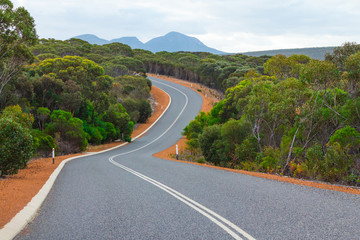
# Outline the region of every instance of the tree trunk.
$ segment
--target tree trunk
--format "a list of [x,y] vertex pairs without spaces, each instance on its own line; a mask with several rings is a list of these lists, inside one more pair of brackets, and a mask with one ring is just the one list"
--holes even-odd
[[281,173],[284,173],[291,159],[291,157],[293,146],[296,138],[297,132],[298,134],[299,127],[298,127],[293,137],[293,138],[289,151],[286,164],[285,165],[283,169],[283,172]]

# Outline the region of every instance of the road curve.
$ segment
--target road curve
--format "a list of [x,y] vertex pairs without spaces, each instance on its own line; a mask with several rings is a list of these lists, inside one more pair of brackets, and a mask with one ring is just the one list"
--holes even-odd
[[65,165],[37,216],[15,239],[238,239],[360,239],[360,196],[273,181],[225,171],[154,158],[152,154],[171,146],[181,137],[180,132],[196,115],[200,109],[202,99],[197,93],[185,87],[158,79],[151,78],[154,85],[166,91],[172,97],[172,104],[159,122],[149,131],[147,135],[124,147],[100,154],[74,160]]

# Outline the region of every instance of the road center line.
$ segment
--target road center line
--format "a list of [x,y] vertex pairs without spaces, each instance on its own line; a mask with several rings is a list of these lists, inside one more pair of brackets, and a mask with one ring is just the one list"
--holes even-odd
[[[203,215],[223,229],[235,239],[241,240],[243,238],[238,235],[239,234],[251,240],[255,240],[253,237],[237,226],[228,220],[209,209],[197,202],[191,199],[177,191],[153,179],[131,169],[115,161],[114,158],[120,156],[135,152],[148,146],[158,140],[170,130],[180,117],[184,111],[188,104],[188,98],[185,93],[167,84],[156,81],[156,82],[167,86],[174,89],[184,95],[186,99],[186,103],[177,117],[167,130],[166,130],[158,137],[149,143],[143,146],[133,150],[123,153],[115,155],[109,158],[109,162],[122,169],[156,186],[179,200]],[[237,233],[233,232],[234,229]],[[229,229],[232,228],[233,230]]]
[[142,149],[152,144],[158,140],[168,132],[175,124],[185,110],[188,104],[188,98],[186,94],[180,90],[173,87],[164,83],[163,83],[156,81],[154,81],[160,84],[162,84],[174,89],[175,90],[179,92],[184,95],[186,100],[185,103],[185,104],[180,112],[172,124],[159,136],[152,141],[136,149],[130,151],[115,155],[113,157],[121,156],[129,154]]
[[[113,157],[109,158],[109,161],[116,166],[152,184],[166,192],[187,205],[195,210],[216,224],[229,234],[235,239],[239,240],[244,239],[237,234],[240,234],[250,240],[254,240],[256,239],[237,226],[228,220],[218,214],[186,196],[171,188],[166,185],[159,182],[153,179],[131,169],[113,160],[114,155]],[[238,233],[233,232],[234,229]],[[231,231],[230,227],[233,229]]]

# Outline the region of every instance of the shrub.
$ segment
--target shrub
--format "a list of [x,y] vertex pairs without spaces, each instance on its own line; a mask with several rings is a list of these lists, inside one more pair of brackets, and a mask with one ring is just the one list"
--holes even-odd
[[257,155],[258,149],[258,145],[257,141],[254,137],[250,136],[247,137],[240,145],[236,145],[235,152],[235,154],[239,162],[250,162],[255,161]]
[[25,167],[28,160],[32,157],[33,151],[33,139],[28,128],[24,127],[10,118],[1,118],[0,121],[0,176],[17,173],[18,169]]
[[151,115],[152,113],[152,109],[150,104],[146,99],[145,101],[144,99],[140,101],[139,107],[139,111],[140,115],[138,121],[140,123],[145,123]]
[[263,156],[262,161],[260,164],[263,170],[268,171],[266,172],[272,173],[273,171],[278,169],[278,165],[280,157],[281,154],[279,149],[274,148],[270,147],[266,147],[264,150],[264,158]]
[[24,113],[19,105],[15,105],[17,106],[9,106],[4,109],[1,115],[2,118],[5,118],[14,119],[12,120],[18,123],[25,128],[26,128],[30,129],[34,120],[33,116],[30,114]]
[[354,147],[355,148],[359,148],[360,144],[360,134],[356,129],[349,126],[347,126],[345,127],[337,130],[330,138],[330,144],[335,144],[333,143],[338,142],[342,148],[350,148]]
[[111,141],[116,140],[116,130],[113,124],[109,122],[104,122],[104,127],[106,134],[105,142],[106,141]]
[[221,164],[219,163],[225,161],[223,151],[222,151],[224,146],[222,146],[221,135],[221,125],[214,125],[208,127],[204,129],[203,133],[200,135],[199,140],[199,144],[203,154],[206,160],[215,164]]
[[329,146],[325,155],[324,160],[323,167],[323,171],[322,175],[325,180],[331,182],[343,180],[343,179],[347,174],[353,162],[352,157],[346,153],[339,143],[335,142]]
[[71,113],[61,110],[54,110],[51,116],[51,121],[46,128],[45,131],[48,134],[54,136],[55,142],[58,147],[59,154],[67,154],[75,152],[85,151],[88,144],[87,135],[83,128],[83,121],[77,118],[72,117]]
[[204,157],[199,157],[201,158],[197,158],[196,161],[198,163],[205,164],[206,162]]
[[131,134],[133,130],[134,123],[130,121],[130,118],[124,107],[119,103],[116,103],[118,104],[111,105],[103,117],[104,121],[112,123],[116,130],[116,138],[120,138],[123,140],[131,142]]
[[34,146],[35,151],[38,156],[46,156],[44,157],[50,156],[52,149],[53,148],[57,148],[55,144],[54,139],[53,137],[37,129],[33,129],[31,132],[32,136],[33,136]]

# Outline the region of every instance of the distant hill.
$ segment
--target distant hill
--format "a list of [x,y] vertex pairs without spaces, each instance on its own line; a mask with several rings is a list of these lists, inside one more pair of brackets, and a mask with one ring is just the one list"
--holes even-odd
[[171,32],[163,36],[155,38],[149,41],[145,44],[147,49],[153,52],[165,51],[170,52],[186,51],[193,52],[207,52],[215,54],[226,54],[220,51],[213,48],[208,47],[195,37],[190,37],[186,35],[176,32]]
[[146,48],[144,43],[143,43],[136,37],[121,37],[123,38],[112,39],[110,42],[110,43],[117,42],[125,44],[129,46],[133,49],[144,49]]
[[324,60],[325,58],[325,54],[328,53],[332,53],[335,47],[317,47],[313,48],[307,48],[287,49],[281,49],[275,50],[259,51],[247,52],[241,53],[249,56],[253,56],[257,57],[265,55],[272,56],[279,54],[285,55],[286,57],[290,56],[294,54],[301,54],[309,56],[311,58],[315,59]]
[[144,44],[138,38],[134,37],[125,37],[114,39],[109,41],[98,37],[96,35],[88,34],[81,35],[74,37],[88,42],[91,44],[96,44],[100,45],[107,44],[114,42],[119,42],[128,45],[134,49],[136,48],[148,50],[154,52],[164,51],[173,52],[181,51],[198,52],[207,52],[215,54],[226,54],[226,53],[207,46],[195,37],[190,37],[186,35],[176,32],[171,32],[163,36],[152,39]]
[[[81,35],[74,37],[88,42],[92,44],[96,44],[100,45],[107,44],[115,42],[119,42],[128,45],[133,49],[143,49],[148,50],[155,53],[160,51],[175,52],[181,51],[198,52],[207,52],[220,55],[229,54],[209,47],[196,38],[188,36],[184,34],[176,32],[170,32],[163,36],[157,37],[152,39],[145,43],[141,42],[137,37],[124,37],[113,39],[109,41],[98,37],[96,35],[88,34]],[[279,54],[282,54],[288,57],[294,54],[303,54],[308,56],[314,59],[324,60],[326,53],[332,53],[335,47],[316,47],[312,48],[281,49],[274,50],[256,51],[244,52],[240,54],[257,57],[265,55],[272,56]]]
[[97,35],[88,34],[85,34],[81,35],[73,37],[74,38],[80,39],[88,42],[91,44],[95,44],[99,45],[108,44],[109,42],[108,40],[102,39],[96,36]]

